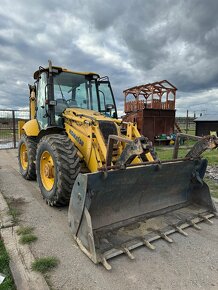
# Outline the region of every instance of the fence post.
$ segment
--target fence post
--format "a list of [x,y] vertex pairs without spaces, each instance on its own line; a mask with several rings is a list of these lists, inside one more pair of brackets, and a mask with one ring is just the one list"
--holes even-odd
[[189,112],[187,109],[186,123],[186,134],[188,134],[189,120]]
[[176,136],[176,138],[173,150],[173,157],[171,158],[176,159],[178,158],[178,156],[179,144],[180,146],[179,142],[180,144],[180,133],[177,133]]
[[12,120],[13,128],[13,140],[14,148],[16,148],[16,129],[15,114],[15,110],[12,110],[12,118],[13,122]]

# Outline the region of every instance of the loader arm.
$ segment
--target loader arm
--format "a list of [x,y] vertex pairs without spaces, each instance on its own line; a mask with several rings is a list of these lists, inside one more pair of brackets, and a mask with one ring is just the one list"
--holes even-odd
[[65,110],[64,114],[65,122],[65,128],[68,136],[76,146],[78,148],[80,156],[84,161],[86,166],[90,172],[97,172],[99,169],[115,165],[125,166],[126,164],[135,163],[139,164],[142,162],[142,158],[149,161],[154,161],[153,155],[149,152],[153,150],[151,143],[147,138],[140,136],[136,126],[131,123],[127,123],[127,134],[122,136],[121,129],[121,121],[104,116],[100,113],[89,110],[85,110],[77,108],[72,109],[70,108]]
[[131,164],[134,161],[135,164],[140,163],[140,156],[142,156],[148,160],[148,161],[153,163],[154,159],[151,153],[153,150],[152,144],[148,139],[143,136],[134,139],[133,141],[122,137],[111,135],[110,134],[107,147],[106,168],[111,165],[114,142],[119,141],[126,143],[126,145],[119,157],[116,161],[115,165],[119,167],[124,168],[127,164]]
[[200,157],[201,155],[204,151],[214,149],[218,147],[218,138],[214,136],[207,136],[205,137],[204,137],[200,140],[196,142],[196,143],[192,148],[187,154],[185,157],[189,157],[194,158]]
[[212,150],[217,148],[218,146],[218,138],[215,136],[207,136],[203,137],[190,135],[182,133],[180,133],[176,135],[176,138],[173,153],[173,159],[177,159],[178,155],[179,146],[181,138],[186,138],[192,140],[197,141],[193,147],[191,149],[186,155],[185,157],[188,158],[196,158],[200,157],[203,152],[207,150]]

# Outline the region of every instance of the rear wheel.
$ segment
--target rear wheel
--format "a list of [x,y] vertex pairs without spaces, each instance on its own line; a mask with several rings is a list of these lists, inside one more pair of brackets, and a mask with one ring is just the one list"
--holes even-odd
[[33,137],[29,137],[23,134],[19,142],[18,149],[18,159],[20,172],[25,179],[30,180],[35,180],[36,178],[36,171],[35,167],[36,151],[37,143],[35,139]]
[[37,178],[40,189],[43,196],[46,200],[49,205],[65,205],[69,203],[71,193],[74,182],[77,176],[80,171],[80,162],[79,158],[77,154],[77,150],[74,145],[68,137],[64,135],[56,134],[52,134],[42,138],[38,146],[36,160],[36,164]]

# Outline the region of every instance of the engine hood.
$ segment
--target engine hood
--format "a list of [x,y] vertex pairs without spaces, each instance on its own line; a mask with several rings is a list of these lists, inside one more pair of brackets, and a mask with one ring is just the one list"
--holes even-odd
[[103,114],[93,110],[84,109],[80,108],[68,108],[64,111],[63,115],[65,118],[70,119],[75,119],[79,118],[81,122],[82,121],[93,121],[91,122],[100,121],[107,121],[114,122],[118,124],[119,124],[123,121],[114,118],[108,117],[104,115]]

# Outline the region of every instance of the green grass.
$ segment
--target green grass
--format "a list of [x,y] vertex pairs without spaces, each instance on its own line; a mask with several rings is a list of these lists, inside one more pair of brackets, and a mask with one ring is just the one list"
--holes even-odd
[[[155,151],[157,154],[159,159],[162,160],[168,160],[172,159],[173,153],[173,147],[155,147]],[[178,152],[178,158],[186,157],[184,156],[187,154],[190,149],[184,148],[180,148]]]
[[11,207],[10,204],[8,204],[9,208],[9,212],[8,212],[12,217],[13,221],[15,225],[18,224],[19,220],[19,216],[21,215],[21,212],[16,208]]
[[16,232],[17,232],[18,235],[23,235],[32,234],[33,230],[34,230],[34,228],[29,226],[25,227],[22,226],[18,228]]
[[22,210],[21,210],[20,206],[25,203],[24,199],[22,198],[17,198],[17,199],[12,197],[8,197],[3,193],[5,192],[1,191],[8,205],[9,209],[8,214],[10,214],[12,216],[13,222],[16,226],[19,223],[20,219],[20,215],[22,214]]
[[6,139],[11,139],[13,135],[13,130],[11,129],[4,129],[0,128],[0,138],[3,139],[1,138]]
[[23,227],[25,226],[22,226],[18,228],[16,232],[17,232],[17,234],[21,236],[19,240],[20,243],[23,244],[29,244],[37,240],[38,238],[33,233],[34,228],[29,226]]
[[45,273],[52,270],[53,269],[59,264],[59,260],[55,257],[42,257],[44,258],[39,258],[35,260],[32,264],[32,270],[35,271],[39,272],[44,274]]
[[23,244],[29,244],[37,240],[38,239],[37,236],[36,236],[33,234],[25,234],[24,236],[23,234],[19,240],[20,243]]
[[[164,147],[159,146],[155,147],[155,150],[160,160],[167,160],[172,159],[173,153],[173,147]],[[202,155],[202,157],[206,158],[208,160],[208,164],[213,166],[214,165],[218,165],[218,151],[217,149],[213,149],[215,150],[205,151]],[[185,157],[185,156],[188,152],[191,149],[188,149],[182,146],[182,147],[179,148],[178,154],[178,158],[180,158]]]
[[218,183],[213,180],[213,179],[207,177],[205,178],[204,179],[205,183],[206,182],[210,189],[211,195],[216,198],[218,198]]
[[3,290],[14,290],[16,289],[14,284],[12,276],[10,271],[9,264],[10,259],[7,253],[2,240],[0,240],[0,273],[4,274],[6,277],[2,284],[0,285],[0,289]]
[[207,159],[208,160],[208,164],[213,166],[217,165],[218,167],[218,150],[216,149],[210,151],[206,151],[203,153],[203,157]]

